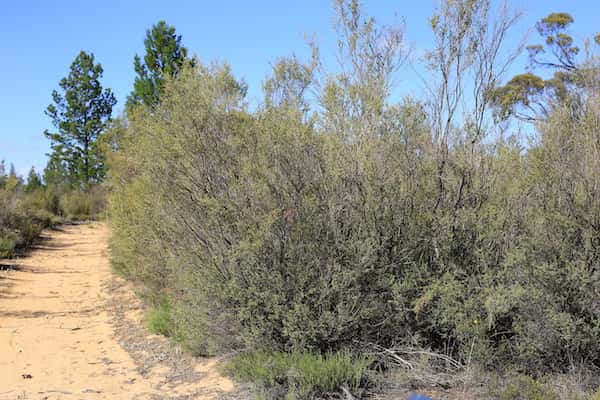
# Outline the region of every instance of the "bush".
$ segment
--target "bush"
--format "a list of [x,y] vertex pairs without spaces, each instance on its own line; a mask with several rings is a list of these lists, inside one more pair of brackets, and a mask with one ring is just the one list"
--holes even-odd
[[178,334],[177,325],[173,318],[174,314],[173,306],[171,304],[168,298],[163,297],[158,300],[153,301],[154,305],[147,310],[145,317],[148,328],[153,333],[170,337],[176,340],[181,339]]
[[[554,160],[553,141],[559,141],[563,131],[550,124],[541,130],[547,139],[523,157],[517,143],[508,141],[472,149],[457,142],[448,156],[443,191],[439,188],[436,150],[430,140],[426,118],[412,101],[399,105],[392,114],[399,121],[383,134],[349,141],[334,132],[323,135],[291,109],[266,109],[251,116],[244,108],[238,87],[226,68],[209,69],[201,66],[183,73],[166,87],[164,98],[155,113],[140,109],[133,113],[112,164],[114,191],[110,202],[113,227],[113,261],[116,266],[158,293],[167,288],[171,303],[184,312],[172,317],[186,341],[201,354],[234,348],[268,348],[288,352],[324,352],[341,350],[362,341],[387,346],[402,342],[446,352],[460,361],[474,360],[490,367],[517,365],[527,371],[565,371],[573,363],[600,366],[599,312],[594,295],[600,276],[596,271],[598,234],[592,224],[600,207],[598,193],[574,188],[560,186],[565,182],[599,179],[585,170],[564,178],[565,171],[586,167],[576,163],[576,155],[586,151],[588,136],[581,135],[581,149]],[[546,195],[548,191],[575,203],[565,208]],[[586,124],[574,131],[590,131]]]
[[105,207],[105,199],[106,195],[104,191],[101,187],[95,187],[88,191],[78,191],[76,190],[68,192],[60,198],[60,210],[68,220],[93,220],[102,217],[102,212]]
[[[535,377],[580,368],[594,372],[600,365],[600,310],[596,294],[600,283],[600,165],[598,128],[599,103],[595,85],[573,103],[557,104],[549,118],[537,125],[536,140],[525,150],[520,139],[496,136],[486,131],[485,117],[478,126],[467,112],[464,120],[447,121],[448,127],[440,133],[440,116],[427,110],[426,103],[408,99],[396,104],[387,104],[385,71],[370,71],[386,60],[371,54],[387,41],[363,42],[371,30],[354,32],[356,51],[357,76],[326,76],[318,94],[320,109],[306,113],[302,96],[312,68],[294,61],[279,65],[267,86],[265,105],[250,113],[244,99],[245,85],[235,80],[227,66],[215,64],[184,69],[177,77],[167,79],[160,104],[150,110],[142,107],[128,111],[128,126],[119,128],[116,152],[109,158],[112,191],[109,204],[113,234],[111,246],[114,267],[131,278],[141,281],[156,296],[166,293],[170,308],[160,310],[156,317],[161,331],[172,325],[184,344],[202,354],[244,349],[267,349],[284,354],[330,354],[362,346],[423,348],[452,357],[458,364],[477,363],[492,371],[512,368]],[[534,382],[517,381],[535,396],[545,393]]]
[[263,394],[266,398],[309,399],[342,392],[343,388],[356,395],[367,383],[366,373],[371,361],[363,356],[356,356],[346,352],[320,354],[308,353],[258,352],[237,354],[227,365],[227,371],[240,380],[254,383],[258,392]]
[[153,333],[166,336],[168,337],[172,336],[173,326],[173,322],[171,319],[171,312],[167,302],[163,304],[159,304],[159,305],[148,310],[145,317],[149,330]]
[[30,196],[23,193],[16,189],[10,190],[4,190],[0,189],[0,258],[11,258],[15,256],[17,251],[31,246],[40,233],[42,229],[51,226],[54,221],[51,215],[43,209],[38,209],[35,205]]
[[15,254],[15,250],[17,242],[17,237],[15,233],[9,232],[2,232],[0,235],[0,259],[14,258]]

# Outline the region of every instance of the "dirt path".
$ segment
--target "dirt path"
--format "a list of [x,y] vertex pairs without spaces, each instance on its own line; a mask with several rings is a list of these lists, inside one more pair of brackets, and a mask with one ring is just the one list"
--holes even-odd
[[93,224],[66,226],[57,231],[46,232],[39,246],[30,256],[14,262],[0,262],[0,399],[204,399],[233,396],[233,384],[219,375],[215,360],[197,359],[187,356],[163,338],[148,334],[141,321],[141,305],[128,285],[111,273],[108,257],[108,244],[109,230],[105,224]]

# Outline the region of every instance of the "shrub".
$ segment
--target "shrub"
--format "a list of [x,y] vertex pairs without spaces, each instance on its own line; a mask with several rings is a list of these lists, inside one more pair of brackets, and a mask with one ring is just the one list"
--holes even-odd
[[11,232],[0,232],[0,259],[7,258],[13,258],[15,255],[15,250],[17,242],[17,238],[15,234]]
[[60,209],[67,219],[74,220],[87,220],[96,219],[102,216],[102,212],[105,207],[105,191],[100,187],[95,187],[88,191],[79,191],[75,190],[65,193],[60,199]]
[[[57,207],[58,195],[53,189],[37,186],[32,188],[23,186],[22,180],[17,175],[11,175],[8,180],[12,183],[4,188],[0,188],[0,258],[10,258],[15,256],[19,250],[25,249],[31,246],[44,228],[52,227],[61,221]],[[0,182],[7,177],[2,176],[2,163],[0,163]]]
[[162,299],[155,301],[153,306],[147,311],[145,316],[147,325],[150,331],[153,333],[177,339],[177,331],[173,317],[173,308],[167,297]]
[[[167,80],[160,104],[151,110],[141,107],[128,111],[128,126],[119,128],[118,149],[110,158],[112,251],[114,268],[144,283],[156,296],[166,292],[171,309],[161,311],[159,321],[172,323],[181,339],[198,353],[267,348],[282,354],[329,354],[362,345],[422,347],[449,356],[463,364],[474,362],[498,371],[510,366],[531,376],[567,372],[576,366],[591,370],[600,367],[600,310],[596,292],[600,284],[600,165],[598,129],[599,104],[594,85],[574,103],[557,104],[548,120],[538,123],[536,140],[525,151],[519,139],[492,136],[483,120],[477,125],[466,112],[464,121],[447,121],[447,128],[440,133],[440,116],[425,109],[427,104],[408,99],[396,104],[387,104],[385,70],[371,74],[384,58],[362,60],[381,46],[364,46],[371,30],[366,23],[366,31],[354,32],[352,46],[360,46],[352,65],[365,68],[354,76],[327,76],[319,94],[320,109],[307,114],[302,97],[311,67],[287,62],[268,83],[265,105],[250,113],[244,101],[245,85],[235,80],[227,66],[198,64]],[[544,392],[535,382],[517,381],[516,386],[530,387],[532,397]],[[435,22],[439,35],[450,32]],[[462,10],[443,17],[468,15]],[[448,1],[447,6],[466,4]]]
[[4,190],[0,189],[0,258],[11,258],[15,256],[17,251],[31,246],[40,233],[42,229],[50,226],[53,222],[52,217],[45,211],[34,206],[32,200],[29,195],[21,192],[16,188],[12,190]]
[[302,120],[294,109],[266,109],[252,116],[244,108],[238,87],[226,68],[209,69],[198,65],[167,84],[163,100],[155,113],[139,109],[132,115],[111,169],[115,182],[111,201],[114,264],[157,292],[168,288],[172,303],[185,312],[175,319],[192,347],[205,354],[228,348],[271,348],[282,351],[335,351],[363,341],[387,346],[400,342],[446,351],[461,361],[474,360],[492,367],[516,363],[528,371],[560,371],[569,368],[569,362],[599,365],[598,306],[593,294],[600,275],[595,272],[597,236],[594,226],[582,222],[596,219],[598,194],[581,189],[564,198],[576,202],[566,209],[543,193],[576,190],[559,186],[584,174],[591,181],[598,178],[586,170],[564,179],[565,162],[576,163],[576,157],[554,159],[550,139],[563,131],[548,126],[547,141],[523,157],[517,144],[509,141],[473,149],[456,143],[446,161],[453,166],[445,172],[444,189],[440,192],[436,155],[424,117],[411,101],[398,106],[393,115],[400,121],[384,134],[349,140],[335,133],[323,134]]
[[227,365],[227,371],[241,380],[254,383],[256,389],[268,398],[307,399],[342,392],[343,388],[357,394],[367,383],[366,373],[371,361],[363,356],[357,356],[347,352],[329,353],[323,354],[301,353],[263,352],[255,352],[238,354]]

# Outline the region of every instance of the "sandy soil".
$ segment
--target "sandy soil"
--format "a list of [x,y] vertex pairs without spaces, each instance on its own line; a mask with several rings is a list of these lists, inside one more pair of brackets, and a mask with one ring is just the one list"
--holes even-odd
[[148,334],[142,323],[142,306],[133,294],[131,287],[111,273],[108,256],[109,229],[103,223],[67,226],[45,233],[40,243],[30,256],[14,261],[0,261],[0,399],[207,399],[229,397],[237,397],[232,382],[220,375],[217,360],[193,358],[163,338]]

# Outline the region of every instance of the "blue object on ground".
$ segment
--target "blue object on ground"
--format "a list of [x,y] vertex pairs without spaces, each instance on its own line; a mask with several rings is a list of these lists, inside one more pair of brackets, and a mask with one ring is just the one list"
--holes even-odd
[[408,399],[409,400],[434,400],[424,395],[416,393],[410,393]]

